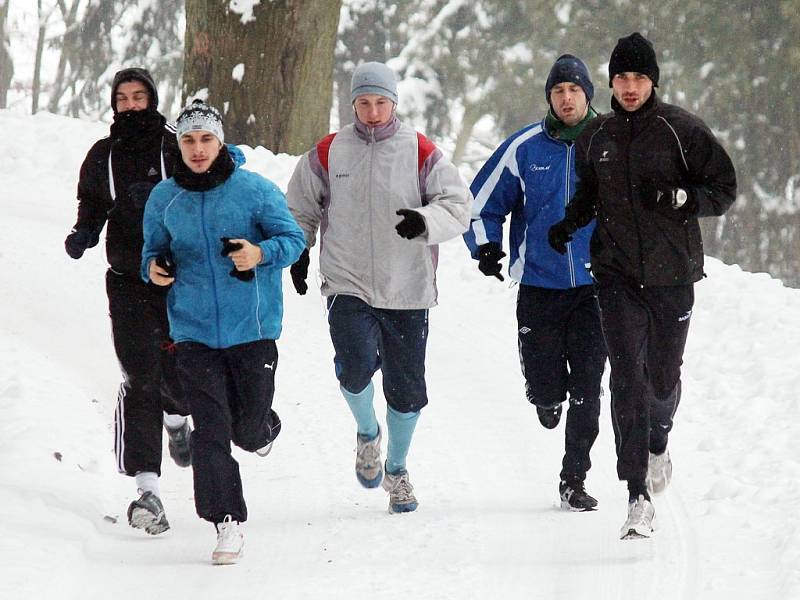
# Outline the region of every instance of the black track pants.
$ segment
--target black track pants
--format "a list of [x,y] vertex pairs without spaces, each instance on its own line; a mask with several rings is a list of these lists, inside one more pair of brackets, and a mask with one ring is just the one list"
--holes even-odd
[[119,390],[115,416],[115,452],[118,470],[131,476],[143,470],[160,474],[162,455],[163,413],[189,415],[189,410],[177,376],[173,346],[169,334],[165,292],[148,285],[136,277],[119,275],[110,270],[105,275],[114,347],[124,379]]
[[238,463],[231,454],[231,442],[246,451],[252,452],[265,446],[276,438],[280,431],[281,424],[277,414],[271,409],[274,392],[274,378],[278,360],[277,348],[274,340],[261,340],[224,349],[213,349],[198,343],[186,342],[177,344],[177,359],[179,375],[190,400],[194,429],[191,440],[192,463],[196,511],[200,517],[213,523],[221,523],[227,514],[239,522],[247,521],[247,509],[243,495]]
[[600,409],[601,381],[605,365],[606,355],[596,296],[592,285],[564,290],[556,290],[520,285],[517,302],[518,338],[521,367],[526,384],[526,396],[531,403],[541,406],[550,406],[562,402],[569,396],[570,400],[566,421],[565,450],[561,474],[562,480],[584,480],[591,465],[589,454],[599,430],[598,424]]
[[612,415],[617,449],[617,471],[620,480],[645,481],[650,452],[662,453],[666,447],[667,439],[680,398],[680,371],[694,300],[693,285],[639,288],[625,285],[599,286],[598,293],[604,333],[608,347],[611,372]]

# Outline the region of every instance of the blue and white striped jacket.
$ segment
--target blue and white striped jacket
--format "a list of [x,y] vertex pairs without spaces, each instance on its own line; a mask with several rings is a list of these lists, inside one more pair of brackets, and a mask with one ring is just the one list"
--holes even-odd
[[573,195],[577,179],[575,172],[575,145],[555,139],[549,135],[544,120],[527,126],[515,133],[499,146],[478,173],[471,185],[474,201],[470,228],[463,236],[473,258],[478,259],[478,247],[491,241],[503,246],[503,224],[510,212],[509,246],[510,250],[509,274],[512,279],[527,285],[555,289],[566,289],[593,283],[588,271],[589,259],[589,243],[594,227],[594,223],[575,232],[565,255],[561,255],[550,247],[547,238],[549,228],[564,217],[566,206]]

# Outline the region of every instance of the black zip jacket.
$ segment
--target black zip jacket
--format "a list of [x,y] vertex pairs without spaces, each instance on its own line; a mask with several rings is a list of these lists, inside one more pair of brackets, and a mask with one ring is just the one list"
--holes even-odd
[[[596,217],[596,227],[591,241],[590,252],[593,276],[600,284],[624,281],[639,286],[663,286],[692,284],[703,277],[703,247],[698,217],[723,215],[736,199],[736,176],[731,160],[709,128],[697,117],[679,107],[661,102],[654,93],[638,111],[628,113],[612,98],[612,112],[591,121],[576,142],[576,170],[579,180],[575,195],[566,210],[565,221],[579,229]],[[682,208],[674,209],[669,202],[657,202],[659,189],[665,199],[677,188],[685,189],[689,198]]]
[[[150,123],[133,135],[117,136],[113,124],[110,136],[95,143],[89,151],[81,167],[77,193],[78,201],[78,217],[74,229],[87,229],[98,234],[107,220],[106,243],[106,254],[109,265],[115,272],[138,279],[140,269],[143,240],[142,223],[145,204],[152,188],[162,180],[162,147],[165,175],[171,177],[180,155],[174,130],[159,113],[154,112]],[[113,179],[116,199],[112,200],[109,178],[109,151],[112,157]]]

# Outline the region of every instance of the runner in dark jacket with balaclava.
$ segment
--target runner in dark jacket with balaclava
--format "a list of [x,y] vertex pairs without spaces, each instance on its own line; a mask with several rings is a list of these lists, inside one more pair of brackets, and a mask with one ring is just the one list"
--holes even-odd
[[82,164],[78,186],[78,219],[65,241],[65,249],[72,258],[79,259],[87,248],[95,247],[106,221],[106,254],[110,266],[105,277],[115,350],[123,374],[115,414],[115,451],[118,470],[127,476],[135,476],[139,497],[130,504],[128,514],[130,525],[156,535],[169,528],[159,496],[159,482],[162,453],[162,422],[169,433],[169,453],[180,467],[190,465],[188,409],[176,376],[166,311],[166,293],[162,288],[144,283],[138,276],[143,242],[142,225],[144,206],[151,190],[158,182],[171,176],[176,159],[179,155],[174,131],[158,111],[157,89],[150,74],[145,69],[129,68],[118,72],[113,79],[111,101],[114,117],[109,136],[94,143]]
[[549,230],[550,245],[563,254],[573,233],[597,218],[590,246],[591,269],[597,285],[601,317],[611,368],[612,415],[616,440],[618,477],[629,485],[628,517],[621,531],[622,539],[651,536],[654,511],[649,494],[664,491],[673,471],[667,444],[681,392],[680,370],[694,299],[693,284],[703,277],[703,250],[698,217],[721,216],[736,198],[736,178],[733,163],[715,136],[698,117],[676,106],[660,102],[655,92],[660,74],[653,45],[637,32],[618,41],[609,63],[610,84],[613,89],[612,112],[591,121],[576,142],[576,167],[580,181],[563,219]]

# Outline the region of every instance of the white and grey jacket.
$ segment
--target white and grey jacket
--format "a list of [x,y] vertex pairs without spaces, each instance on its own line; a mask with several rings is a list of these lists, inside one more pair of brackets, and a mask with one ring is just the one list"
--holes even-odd
[[[318,227],[320,231],[320,267],[323,296],[346,294],[360,298],[373,307],[392,309],[420,309],[435,306],[437,299],[435,272],[438,260],[438,244],[461,234],[468,228],[471,212],[472,195],[456,168],[427,138],[394,118],[388,123],[373,130],[358,122],[326,137],[301,158],[288,185],[287,198],[289,209],[305,233],[308,247],[314,246]],[[402,208],[414,209],[424,217],[427,230],[417,238],[408,241],[397,234],[395,226],[401,219],[395,212]]]

